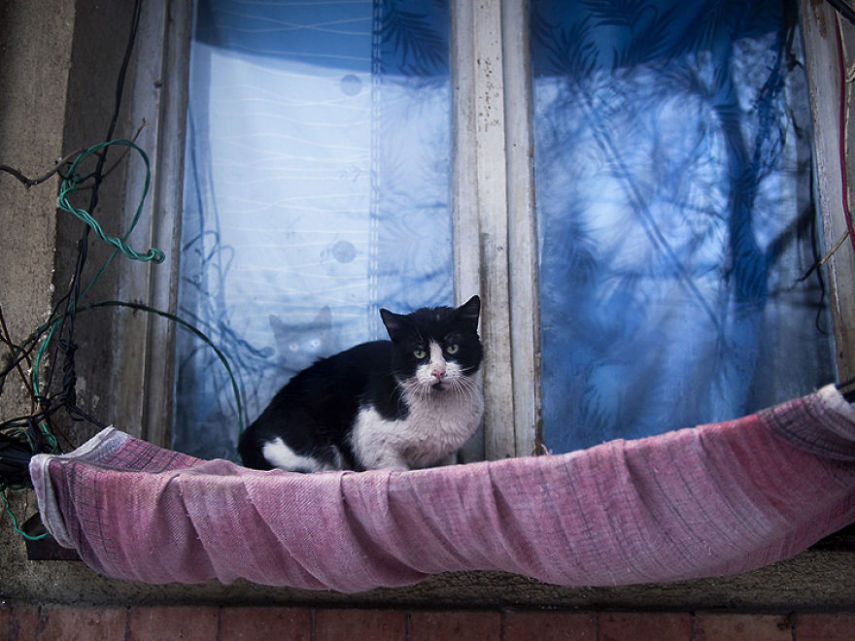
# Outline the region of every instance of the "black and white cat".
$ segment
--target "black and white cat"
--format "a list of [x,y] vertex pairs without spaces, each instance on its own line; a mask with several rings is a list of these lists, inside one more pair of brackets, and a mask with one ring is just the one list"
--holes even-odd
[[473,435],[481,420],[484,407],[479,371],[483,351],[477,331],[481,300],[476,295],[460,307],[423,308],[405,315],[379,310],[391,340],[368,342],[321,360],[295,375],[277,394],[256,421],[242,434],[238,449],[245,466],[260,469],[280,468],[291,471],[308,472],[344,469],[363,470],[387,468],[409,470],[443,463]]

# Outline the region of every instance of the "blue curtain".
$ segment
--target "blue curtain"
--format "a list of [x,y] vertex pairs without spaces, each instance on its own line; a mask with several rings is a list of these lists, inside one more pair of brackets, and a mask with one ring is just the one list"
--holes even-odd
[[[450,195],[451,165],[451,113],[449,71],[449,14],[444,2],[389,1],[297,3],[261,3],[242,0],[199,0],[192,49],[179,310],[221,349],[230,362],[245,405],[243,418],[254,419],[284,382],[318,358],[384,334],[378,311],[380,307],[404,310],[425,305],[450,304],[453,300]],[[198,456],[233,458],[240,423],[229,377],[211,348],[184,332],[179,336],[176,416],[173,447]]]
[[544,424],[545,445],[554,451],[566,451],[618,437],[631,438],[704,422],[725,420],[810,391],[834,378],[831,330],[820,273],[801,279],[818,257],[820,236],[812,203],[810,115],[795,4],[787,1],[533,0],[531,17],[534,102],[536,200],[540,241]]

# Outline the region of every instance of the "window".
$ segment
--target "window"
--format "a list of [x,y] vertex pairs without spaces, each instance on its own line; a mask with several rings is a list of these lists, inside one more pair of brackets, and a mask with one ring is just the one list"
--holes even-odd
[[[485,390],[488,399],[484,433],[466,449],[470,460],[576,449],[613,437],[634,437],[687,425],[733,417],[811,390],[835,377],[824,286],[818,278],[799,279],[821,255],[811,200],[810,116],[796,14],[779,1],[707,7],[652,0],[622,3],[511,1],[489,3],[336,2],[313,6],[200,0],[197,6],[186,157],[180,312],[200,326],[228,354],[251,421],[286,379],[316,357],[382,335],[376,309],[451,303],[479,290],[484,298]],[[233,456],[238,424],[230,381],[210,349],[180,336],[175,448],[206,456]]]
[[538,219],[543,367],[544,438],[549,447],[563,451],[618,437],[633,438],[675,427],[733,418],[803,394],[835,378],[825,286],[818,273],[802,278],[820,257],[821,235],[812,203],[810,113],[796,6],[780,2],[685,3],[532,2],[532,47],[536,195]]
[[[246,405],[245,418],[254,419],[286,380],[318,358],[384,335],[379,308],[401,309],[452,303],[451,162],[451,95],[448,53],[450,15],[442,3],[419,8],[409,3],[336,2],[267,4],[200,0],[197,11],[191,74],[180,309],[191,316],[229,357]],[[193,340],[179,342],[178,394],[177,425],[194,427],[176,433],[176,448],[202,451],[222,457],[234,456],[237,416],[230,380],[210,350],[199,350]]]

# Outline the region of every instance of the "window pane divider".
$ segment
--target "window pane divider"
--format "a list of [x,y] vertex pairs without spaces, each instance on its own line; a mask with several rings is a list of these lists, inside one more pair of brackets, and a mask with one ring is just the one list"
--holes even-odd
[[483,366],[485,407],[483,442],[471,443],[466,456],[478,458],[479,451],[489,460],[529,454],[535,450],[539,425],[539,369],[537,355],[536,255],[531,158],[530,77],[528,62],[526,3],[522,0],[491,0],[479,3],[455,0],[452,5],[453,20],[454,152],[454,223],[455,289],[460,300],[479,290],[483,299],[481,331],[486,353]]

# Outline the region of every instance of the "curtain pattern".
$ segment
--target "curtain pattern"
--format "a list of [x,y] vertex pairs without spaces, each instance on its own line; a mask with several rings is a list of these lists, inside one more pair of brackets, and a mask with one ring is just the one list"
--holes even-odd
[[802,281],[819,252],[811,183],[810,114],[795,3],[776,1],[583,0],[574,2],[535,0],[532,4],[536,200],[539,227],[545,442],[552,451],[565,451],[617,437],[631,438],[679,426],[729,419],[807,392],[834,378],[826,300],[819,273]]
[[[408,0],[258,3],[250,0],[199,0],[192,49],[179,309],[221,349],[230,362],[245,404],[244,420],[253,420],[284,381],[320,357],[385,334],[379,319],[379,307],[403,310],[428,305],[453,302],[450,196],[451,163],[450,148],[449,15],[445,2],[420,3]],[[230,379],[213,351],[191,335],[180,334],[174,448],[198,456],[232,458],[240,425]]]

